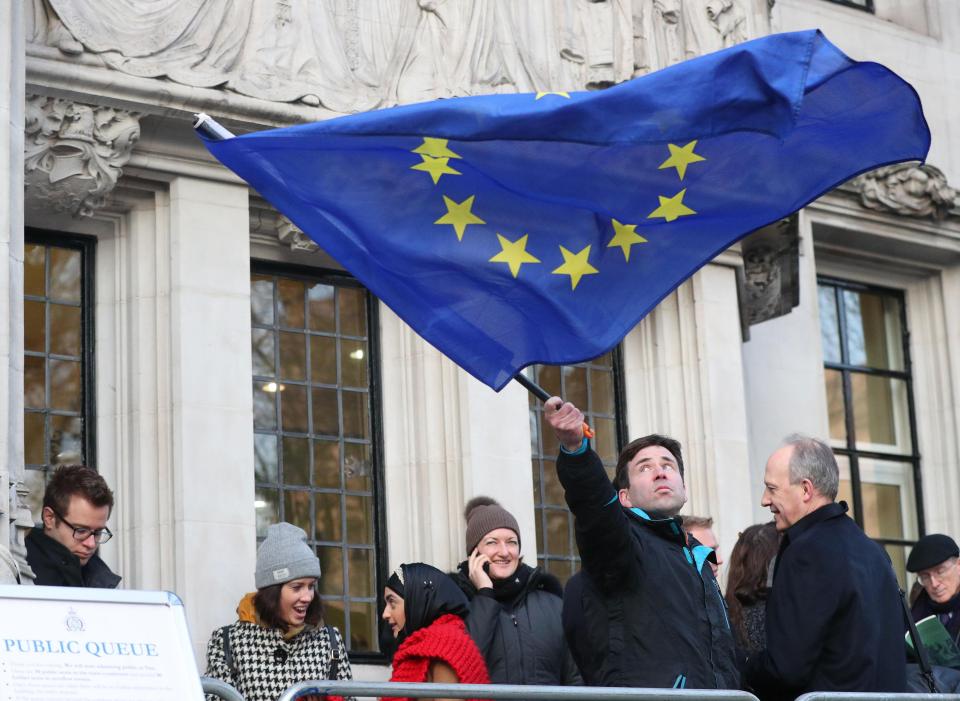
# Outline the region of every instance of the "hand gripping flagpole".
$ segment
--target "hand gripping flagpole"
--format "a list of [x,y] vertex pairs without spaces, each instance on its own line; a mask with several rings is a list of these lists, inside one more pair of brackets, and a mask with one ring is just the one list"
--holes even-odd
[[[234,137],[233,133],[218,123],[215,119],[204,113],[196,113],[193,129],[209,140],[220,141]],[[513,379],[542,401],[545,402],[552,397],[546,390],[521,373],[516,374]],[[584,421],[583,426],[583,433],[588,438],[593,438],[595,434],[592,428]]]

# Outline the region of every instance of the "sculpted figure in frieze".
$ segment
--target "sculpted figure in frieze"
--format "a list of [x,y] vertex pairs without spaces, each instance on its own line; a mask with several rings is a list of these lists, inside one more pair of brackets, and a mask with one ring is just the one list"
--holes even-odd
[[270,101],[303,103],[345,113],[436,98],[497,92],[597,89],[745,39],[747,10],[753,0],[28,0],[27,41],[56,46],[68,57],[84,52],[96,55],[109,67],[139,77],[165,78],[191,86],[224,89]]
[[876,169],[851,180],[851,186],[859,191],[861,203],[866,208],[915,217],[942,220],[955,208],[960,208],[960,193],[949,185],[946,177],[942,171],[928,164],[902,163]]

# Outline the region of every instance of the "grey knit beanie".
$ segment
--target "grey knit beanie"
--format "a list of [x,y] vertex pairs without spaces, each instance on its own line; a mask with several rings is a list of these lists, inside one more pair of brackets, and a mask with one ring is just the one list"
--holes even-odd
[[506,528],[515,532],[520,543],[520,529],[516,519],[494,499],[484,496],[476,496],[465,505],[464,514],[466,522],[466,552],[469,557],[482,539],[489,532],[499,528]]
[[307,545],[305,532],[300,528],[289,523],[283,522],[268,526],[266,537],[258,549],[256,562],[255,583],[257,590],[276,584],[282,584],[299,578],[312,577],[319,578],[321,574],[319,560],[313,550]]

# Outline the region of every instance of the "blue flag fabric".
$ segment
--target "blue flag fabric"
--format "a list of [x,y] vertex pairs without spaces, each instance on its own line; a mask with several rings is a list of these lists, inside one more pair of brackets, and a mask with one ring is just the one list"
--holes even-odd
[[926,158],[930,137],[918,97],[910,85],[879,64],[852,61],[815,30],[770,36],[688,61],[600,92],[473,96],[393,108],[206,143],[210,151],[302,229],[429,342],[484,383],[499,391],[521,368],[533,363],[571,364],[606,353],[664,297],[709,260],[748,233],[801,208],[826,191],[861,172],[893,162]]

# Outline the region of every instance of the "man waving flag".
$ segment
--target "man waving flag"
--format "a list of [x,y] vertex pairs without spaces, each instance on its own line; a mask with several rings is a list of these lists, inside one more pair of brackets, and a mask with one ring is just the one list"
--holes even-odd
[[852,61],[816,31],[773,35],[682,63],[603,91],[474,96],[399,107],[207,142],[209,150],[296,224],[434,346],[480,380],[499,391],[521,368],[533,363],[571,364],[602,355],[687,277],[741,237],[796,210],[851,177],[888,163],[925,158],[931,141],[918,96],[909,84],[879,64]]

